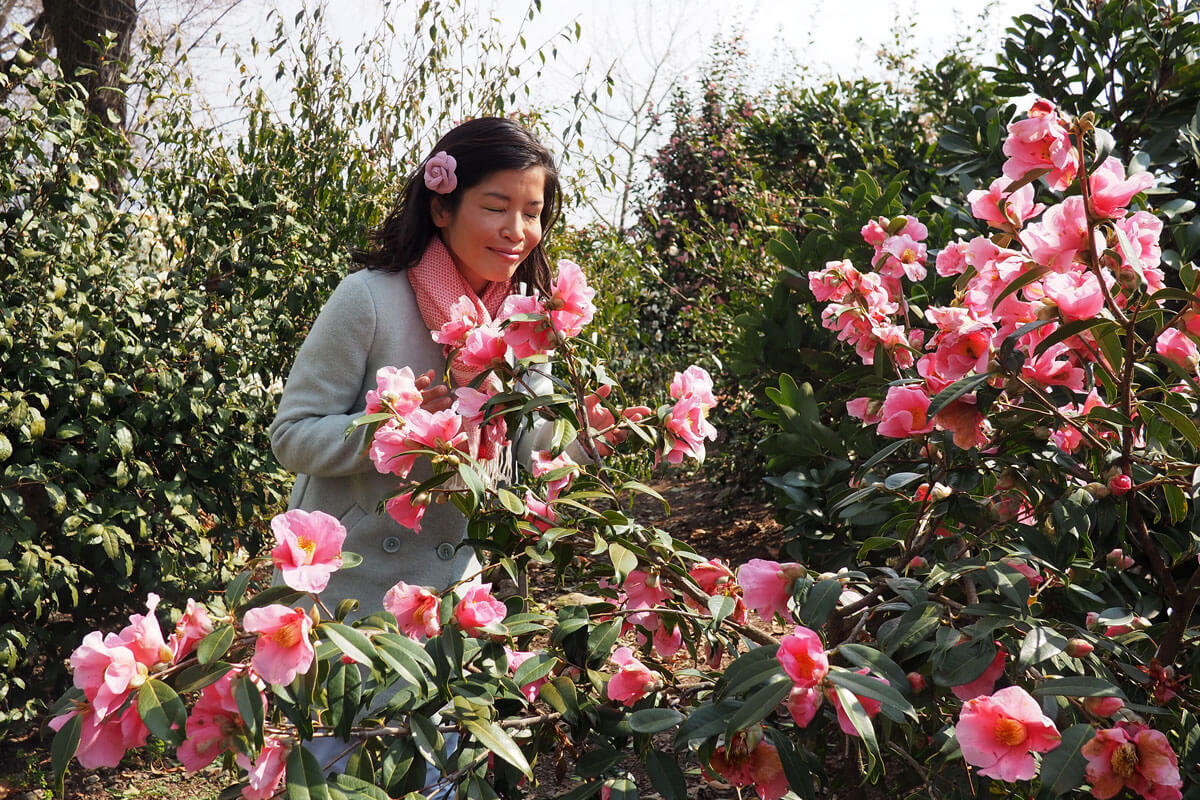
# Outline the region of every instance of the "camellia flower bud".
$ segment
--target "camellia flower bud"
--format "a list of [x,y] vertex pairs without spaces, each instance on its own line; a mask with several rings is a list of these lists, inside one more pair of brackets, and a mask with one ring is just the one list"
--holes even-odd
[[926,559],[919,555],[912,558],[907,564],[906,569],[922,569],[928,566]]
[[923,691],[926,687],[926,679],[918,672],[915,671],[907,673],[906,677],[910,686],[914,692],[918,693]]
[[1101,717],[1110,717],[1119,711],[1125,706],[1122,698],[1110,696],[1104,697],[1095,696],[1084,698],[1083,703],[1085,709],[1092,714]]
[[1085,640],[1080,638],[1073,638],[1068,641],[1066,648],[1066,653],[1073,658],[1081,658],[1085,657],[1093,651],[1093,646]]
[[1109,481],[1108,486],[1112,494],[1119,496],[1127,493],[1131,490],[1133,485],[1131,477],[1125,474],[1119,474],[1112,477]]
[[1115,548],[1106,555],[1106,562],[1108,566],[1124,570],[1133,566],[1135,562],[1133,558],[1125,555],[1121,548]]

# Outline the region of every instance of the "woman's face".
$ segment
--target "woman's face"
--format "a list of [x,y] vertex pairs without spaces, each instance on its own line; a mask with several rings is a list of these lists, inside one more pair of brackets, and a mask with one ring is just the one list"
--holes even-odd
[[476,293],[482,293],[489,281],[508,281],[519,266],[542,239],[541,216],[544,201],[545,175],[543,168],[536,166],[522,170],[503,170],[489,174],[479,183],[464,191],[456,209],[450,209],[436,196],[431,203],[432,218],[459,271]]

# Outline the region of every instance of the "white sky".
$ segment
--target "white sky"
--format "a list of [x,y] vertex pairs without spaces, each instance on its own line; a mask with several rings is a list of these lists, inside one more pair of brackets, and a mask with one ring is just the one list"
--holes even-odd
[[[596,77],[612,64],[625,85],[643,86],[649,81],[653,63],[662,62],[661,72],[693,90],[715,39],[740,33],[754,73],[749,76],[752,86],[764,87],[779,79],[797,80],[804,71],[813,81],[831,77],[885,77],[878,56],[898,39],[924,63],[933,64],[968,32],[983,52],[994,52],[1011,17],[1036,10],[1036,0],[760,0],[543,0],[541,13],[524,28],[527,41],[534,46],[579,23],[583,32],[579,43],[564,44],[533,90],[534,104],[544,109],[570,105],[570,97],[580,84],[579,74],[588,64]],[[409,29],[415,0],[394,0],[387,12],[383,0],[328,0],[325,18],[332,35],[343,40],[349,48],[377,28],[386,14],[399,33]],[[312,7],[315,0],[245,0],[221,25],[222,36],[236,44],[248,43],[251,34],[268,41],[275,24],[266,15],[275,6],[288,22],[304,6]],[[464,5],[499,20],[506,32],[516,33],[529,6],[529,0],[462,0]],[[197,73],[207,76],[202,89],[216,106],[222,105],[223,86],[233,80],[231,58],[202,68]],[[606,144],[598,129],[583,131],[587,147],[600,151]],[[669,98],[669,84],[661,81],[657,97]],[[621,106],[619,97],[610,103],[619,118]]]

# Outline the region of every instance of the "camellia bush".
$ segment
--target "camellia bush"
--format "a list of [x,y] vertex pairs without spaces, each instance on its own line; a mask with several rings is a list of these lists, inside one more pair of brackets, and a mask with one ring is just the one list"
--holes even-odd
[[[228,797],[433,797],[448,783],[466,797],[518,797],[530,792],[538,756],[571,757],[578,783],[565,797],[638,797],[629,766],[640,761],[656,793],[670,799],[688,797],[685,770],[698,770],[769,800],[789,794],[814,798],[843,777],[827,773],[828,755],[848,754],[853,775],[911,797],[1137,796],[1165,800],[1195,791],[1200,743],[1196,679],[1200,575],[1196,537],[1197,294],[1191,266],[1168,278],[1158,267],[1158,218],[1136,201],[1154,181],[1112,157],[1086,115],[1071,121],[1043,100],[1009,127],[1003,176],[970,196],[972,210],[995,234],[945,244],[933,266],[958,288],[951,303],[934,306],[913,289],[928,274],[927,229],[912,216],[879,219],[861,230],[876,254],[870,266],[835,261],[808,277],[830,328],[881,376],[850,401],[850,411],[892,443],[873,452],[846,452],[854,482],[832,513],[884,515],[846,570],[822,572],[817,564],[752,560],[736,570],[637,520],[632,499],[655,493],[607,464],[611,452],[650,446],[667,462],[704,456],[712,380],[698,367],[679,372],[657,411],[625,404],[618,386],[577,335],[592,317],[591,294],[574,264],[563,262],[549,298],[509,298],[498,323],[480,324],[467,309],[435,335],[462,365],[485,373],[458,393],[453,410],[426,412],[409,371],[385,368],[367,399],[368,458],[398,481],[384,511],[416,530],[429,503],[452,502],[471,518],[469,545],[486,556],[480,573],[443,592],[397,583],[382,600],[384,610],[352,621],[353,600],[327,609],[318,597],[333,570],[355,565],[336,520],[293,511],[272,520],[280,585],[251,594],[248,571],[207,604],[188,602],[165,637],[154,599],[119,632],[90,632],[71,657],[75,686],[54,709],[54,760],[59,782],[72,756],[86,766],[112,765],[151,734],[173,745],[188,770],[222,759],[241,776]],[[546,606],[518,596],[501,603],[490,591],[495,575],[543,563],[575,578],[582,590]],[[480,465],[534,418],[554,432],[517,484],[493,485]],[[344,741],[326,760],[306,741]],[[419,459],[433,464],[428,481],[410,477]]]

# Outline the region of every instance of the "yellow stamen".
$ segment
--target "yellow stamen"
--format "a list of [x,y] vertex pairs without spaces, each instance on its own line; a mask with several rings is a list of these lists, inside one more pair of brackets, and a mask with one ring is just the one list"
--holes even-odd
[[270,635],[270,638],[282,647],[288,648],[293,647],[298,644],[301,638],[301,626],[299,622],[289,622],[280,627],[277,631]]
[[1138,754],[1135,746],[1131,743],[1126,742],[1114,749],[1110,761],[1113,773],[1122,779],[1131,777],[1134,773],[1139,761]]
[[306,553],[304,564],[309,566],[312,562],[316,546],[316,542],[310,538],[304,537],[298,537],[298,546]]
[[1017,720],[1010,717],[1003,717],[994,724],[993,733],[995,740],[1007,746],[1017,746],[1026,740],[1027,734],[1024,724]]

